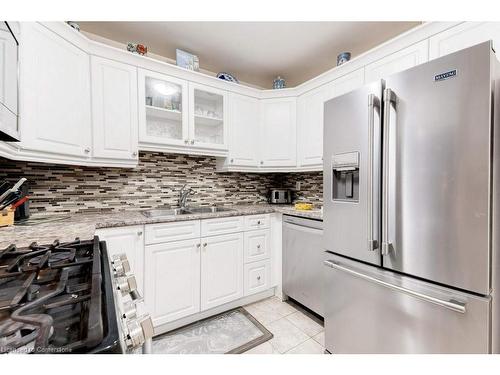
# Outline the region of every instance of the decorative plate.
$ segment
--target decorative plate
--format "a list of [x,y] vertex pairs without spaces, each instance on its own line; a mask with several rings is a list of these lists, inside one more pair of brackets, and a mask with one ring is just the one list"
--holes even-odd
[[232,74],[225,72],[219,72],[216,77],[220,79],[235,83],[239,83],[238,79],[233,76]]

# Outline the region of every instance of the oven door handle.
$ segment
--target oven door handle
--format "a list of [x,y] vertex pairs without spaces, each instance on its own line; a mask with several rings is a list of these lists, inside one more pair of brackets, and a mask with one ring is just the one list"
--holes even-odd
[[433,304],[438,305],[459,313],[466,314],[466,304],[455,300],[445,300],[424,294],[407,288],[392,284],[349,268],[341,265],[335,261],[325,260],[324,265],[329,267],[349,274],[367,281],[413,297]]

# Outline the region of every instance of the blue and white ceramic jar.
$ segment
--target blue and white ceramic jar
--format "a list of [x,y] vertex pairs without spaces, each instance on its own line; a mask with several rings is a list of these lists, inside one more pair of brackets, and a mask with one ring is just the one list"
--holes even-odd
[[273,81],[273,89],[281,89],[285,88],[286,84],[284,79],[279,76],[277,76]]

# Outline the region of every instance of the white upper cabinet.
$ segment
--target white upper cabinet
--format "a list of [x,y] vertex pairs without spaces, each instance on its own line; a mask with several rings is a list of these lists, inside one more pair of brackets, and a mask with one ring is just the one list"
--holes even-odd
[[299,96],[297,103],[297,163],[299,168],[321,170],[323,165],[322,161],[323,151],[323,118],[324,102],[336,96],[341,95],[364,85],[364,71],[362,68],[340,77],[333,81]]
[[260,133],[261,153],[260,168],[285,167],[291,167],[296,166],[296,97],[292,98],[283,98],[263,99],[261,102],[261,129]]
[[368,83],[381,79],[396,73],[410,68],[428,61],[428,40],[423,40],[423,41],[416,43],[397,52],[391,54],[383,58],[365,66],[365,82]]
[[229,143],[229,166],[258,167],[259,163],[259,137],[260,125],[259,106],[260,104],[258,99],[237,94],[233,94],[228,97],[229,109],[229,119],[228,123]]
[[323,120],[323,102],[325,94],[323,87],[319,87],[298,97],[297,102],[297,164],[302,167],[309,166],[322,166]]
[[136,165],[138,157],[138,123],[137,68],[129,65],[98,57],[92,56],[91,61],[93,143],[93,156],[97,158],[118,159]]
[[185,147],[189,144],[188,121],[188,86],[187,82],[170,76],[142,69],[138,69],[138,78],[139,116],[139,140],[141,144],[146,144],[152,147],[160,150],[168,146],[179,147]]
[[496,22],[465,22],[442,32],[430,38],[430,45],[429,49],[430,59],[434,59],[480,43],[489,40],[493,40],[493,45],[496,49],[500,48],[500,23]]
[[23,148],[61,155],[66,155],[79,158],[89,158],[91,154],[91,131],[89,55],[39,23],[22,23],[20,49],[20,123]]
[[[0,130],[17,139],[19,138],[17,117],[18,109],[17,69],[18,59],[18,47],[15,40],[5,22],[0,21]],[[16,38],[19,38],[19,24],[16,22],[9,22],[9,25]]]
[[227,97],[224,91],[198,84],[193,83],[189,83],[189,104],[190,108],[189,129],[189,142],[191,147],[218,150],[227,150]]

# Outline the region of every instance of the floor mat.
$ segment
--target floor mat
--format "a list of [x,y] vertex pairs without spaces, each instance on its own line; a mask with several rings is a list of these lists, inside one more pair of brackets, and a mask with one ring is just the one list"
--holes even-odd
[[236,354],[244,352],[271,339],[273,335],[249,313],[242,307],[202,320],[157,337],[153,341],[153,353],[158,354]]

